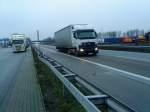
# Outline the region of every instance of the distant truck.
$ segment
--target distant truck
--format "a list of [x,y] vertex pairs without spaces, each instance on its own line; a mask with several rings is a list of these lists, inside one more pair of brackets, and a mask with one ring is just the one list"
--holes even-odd
[[27,47],[27,40],[24,34],[12,34],[12,39],[11,40],[13,51],[13,52],[17,52],[26,51]]
[[60,50],[61,51],[65,51],[69,53],[72,53],[76,55],[89,54],[89,53],[95,55],[97,54],[99,50],[98,49],[98,41],[97,34],[94,29],[90,27],[87,25],[81,24],[77,24],[79,25],[70,25],[56,32],[55,32],[54,36],[54,40],[56,45],[56,49]]

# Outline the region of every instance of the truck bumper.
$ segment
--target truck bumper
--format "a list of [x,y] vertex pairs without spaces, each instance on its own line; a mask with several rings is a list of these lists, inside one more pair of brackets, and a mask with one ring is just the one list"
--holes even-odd
[[79,48],[79,52],[78,50],[79,54],[83,55],[82,54],[84,55],[85,54],[97,54],[99,51],[97,47],[89,49],[83,48]]
[[79,46],[79,53],[82,54],[87,54],[91,53],[94,54],[98,53],[99,49],[98,51],[98,47],[96,43],[94,42],[85,42],[80,45]]

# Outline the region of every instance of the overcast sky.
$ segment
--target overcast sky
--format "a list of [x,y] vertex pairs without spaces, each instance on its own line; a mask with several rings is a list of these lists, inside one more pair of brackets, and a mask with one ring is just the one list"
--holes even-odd
[[40,32],[40,37],[43,38],[50,36],[53,36],[53,33],[63,27],[70,24],[84,23],[92,25],[96,30],[97,32],[104,31],[109,31],[118,30],[125,31],[127,30],[136,28],[148,30],[150,29],[150,0],[0,0],[0,38],[5,37],[9,37],[13,33],[24,33],[29,36],[33,39],[35,39],[36,35],[37,28]]

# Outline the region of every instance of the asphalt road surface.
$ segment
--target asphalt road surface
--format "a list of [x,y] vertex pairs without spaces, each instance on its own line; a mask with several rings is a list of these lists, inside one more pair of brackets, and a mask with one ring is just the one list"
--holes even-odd
[[83,57],[77,57],[59,52],[53,47],[47,46],[41,46],[40,49],[48,56],[56,60],[63,65],[68,68],[72,71],[77,74],[81,77],[101,90],[102,90],[123,104],[127,106],[133,110],[139,112],[150,112],[150,62],[148,61],[137,59],[135,60],[128,57],[120,57],[112,55],[105,55],[100,52],[97,56],[91,57],[93,56]]
[[27,52],[15,53],[13,53],[11,48],[0,48],[0,112],[44,112],[43,102],[42,104],[42,102],[39,88],[37,84],[36,77],[36,72],[34,66],[33,58],[30,50],[29,48]]

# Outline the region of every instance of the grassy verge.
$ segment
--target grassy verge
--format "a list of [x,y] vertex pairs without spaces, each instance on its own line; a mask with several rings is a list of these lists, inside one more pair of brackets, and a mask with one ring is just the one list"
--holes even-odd
[[35,51],[33,50],[32,50],[35,63],[37,71],[37,75],[38,81],[40,85],[42,93],[44,100],[45,107],[47,111],[48,112],[86,112],[84,108],[79,104],[73,96],[73,95],[69,93],[69,92],[62,84],[57,78],[54,74],[48,67],[48,66],[43,63],[39,60]]

